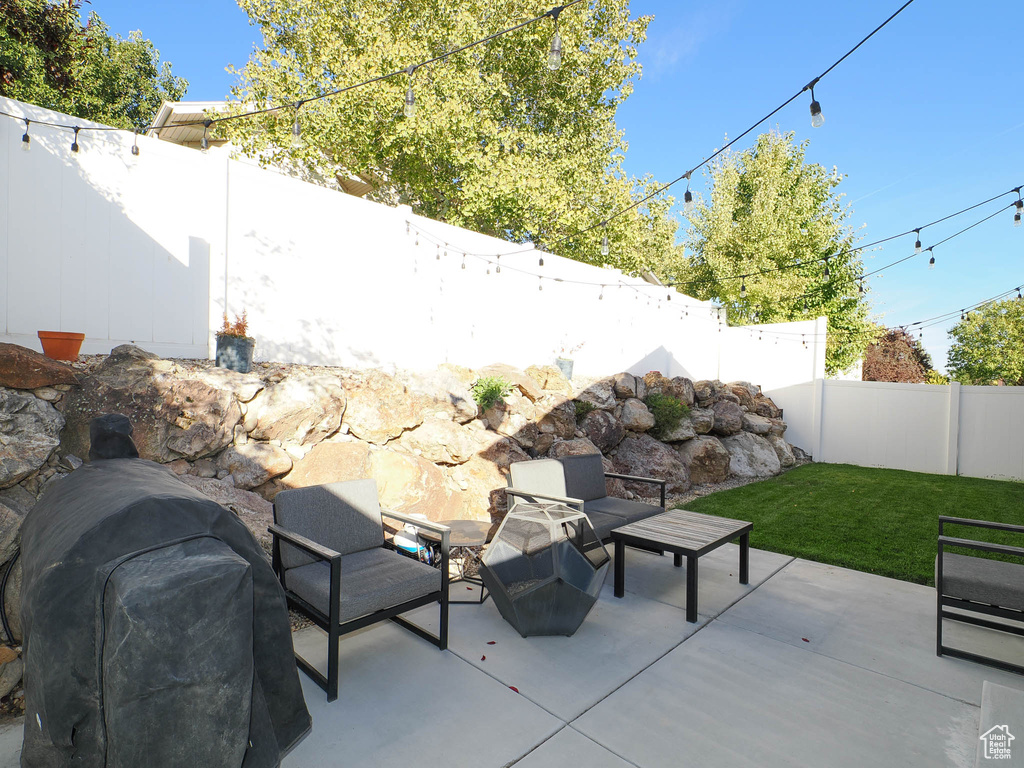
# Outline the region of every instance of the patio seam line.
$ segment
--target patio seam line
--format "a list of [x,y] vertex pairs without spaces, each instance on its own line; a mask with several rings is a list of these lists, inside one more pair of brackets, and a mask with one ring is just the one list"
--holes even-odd
[[902,679],[893,675],[832,656],[814,649],[803,643],[799,645],[788,640],[779,639],[750,628],[719,618],[715,618],[731,628],[752,633],[769,640],[808,652],[823,658],[827,659],[901,683],[914,687],[922,691],[934,694],[965,705],[980,709],[980,705],[943,692],[932,689],[918,683]]
[[569,727],[568,724],[563,721],[562,727],[521,755],[510,762],[505,764],[502,768],[510,768],[520,762],[567,728]]
[[602,744],[591,737],[575,728],[570,724],[566,726],[574,732],[587,739],[606,751],[614,755],[628,764],[637,768],[641,768],[640,764],[637,763],[624,756],[619,754],[608,747]]

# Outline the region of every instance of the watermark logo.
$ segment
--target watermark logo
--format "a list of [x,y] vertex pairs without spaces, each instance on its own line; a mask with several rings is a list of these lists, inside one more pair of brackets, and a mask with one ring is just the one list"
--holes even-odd
[[1015,738],[1010,732],[1007,725],[998,725],[993,727],[979,737],[984,743],[984,759],[989,760],[1009,760],[1011,756],[1011,743]]

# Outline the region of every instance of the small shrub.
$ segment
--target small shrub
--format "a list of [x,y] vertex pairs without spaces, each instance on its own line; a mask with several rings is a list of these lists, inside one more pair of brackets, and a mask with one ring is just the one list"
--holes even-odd
[[575,412],[577,422],[581,421],[590,413],[596,409],[596,406],[591,402],[584,400],[574,400]]
[[486,411],[493,407],[512,391],[512,384],[501,377],[483,377],[474,382],[471,388],[472,395],[481,411]]
[[689,415],[690,409],[677,398],[659,393],[653,393],[644,398],[644,402],[655,418],[655,425],[649,432],[653,437],[661,439],[668,435],[678,427],[682,419]]
[[246,310],[240,316],[236,315],[234,323],[229,322],[226,312],[223,317],[223,324],[221,330],[216,334],[219,336],[228,336],[248,338],[248,327]]

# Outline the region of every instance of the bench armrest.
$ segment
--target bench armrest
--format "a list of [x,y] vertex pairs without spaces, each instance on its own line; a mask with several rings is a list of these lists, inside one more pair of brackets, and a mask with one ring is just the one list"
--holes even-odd
[[611,478],[634,482],[641,482],[660,485],[661,503],[662,508],[665,509],[666,495],[666,489],[667,481],[662,479],[641,477],[615,473],[605,473],[605,478]]
[[268,531],[277,539],[281,539],[301,549],[310,555],[322,560],[330,562],[336,558],[341,559],[341,554],[305,537],[281,527],[276,524],[268,526]]
[[382,516],[409,524],[419,529],[423,529],[438,534],[440,538],[440,545],[444,556],[446,557],[449,551],[450,531],[449,527],[436,522],[426,521],[409,515],[385,508],[381,508],[381,512]]
[[1024,533],[1024,525],[1018,525],[994,522],[947,516],[939,516],[939,533],[942,534],[944,524],[951,524],[972,526],[990,529]]
[[939,556],[941,557],[944,547],[957,547],[992,553],[1010,555],[1024,558],[1024,548],[985,542],[981,542],[944,536],[939,536],[938,542],[939,546]]
[[504,488],[506,495],[510,497],[536,498],[563,504],[573,507],[577,507],[581,513],[583,510],[583,500],[569,497],[563,497],[533,492],[525,491],[514,488]]

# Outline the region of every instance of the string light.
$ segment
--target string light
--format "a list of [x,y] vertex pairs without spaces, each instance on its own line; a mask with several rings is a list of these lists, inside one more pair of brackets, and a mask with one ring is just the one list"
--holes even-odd
[[927,250],[932,254],[929,260],[929,270],[933,270],[935,267],[935,258],[931,247]]
[[541,255],[539,257],[538,262],[538,266],[540,267],[544,267],[545,263],[543,255],[543,251],[541,251]]
[[558,17],[565,6],[558,6],[548,11],[546,15],[551,16],[554,22],[554,34],[552,38],[549,50],[547,63],[548,69],[553,71],[559,69],[562,63],[563,47],[562,41],[558,29]]
[[441,260],[441,253],[440,244],[438,244],[436,248],[436,260],[439,261]]
[[745,275],[741,282],[740,295],[739,293],[741,299],[745,299],[747,294],[745,283]]
[[495,268],[495,272],[496,274],[500,274],[501,270],[500,262],[501,254],[497,254],[496,259],[497,259]]
[[603,301],[603,297],[604,285],[600,285],[600,291],[598,299]]
[[692,193],[689,188],[691,173],[687,172],[685,175],[687,182],[687,186],[684,195],[684,207],[683,205],[684,215],[688,218],[692,217],[694,206]]
[[922,244],[920,238],[920,228],[918,228],[913,230],[916,236],[915,247],[914,254],[920,254],[922,251]]
[[209,151],[209,129],[213,121],[207,118],[203,123],[204,127],[204,133],[201,142],[201,151],[205,153]]
[[134,134],[134,140],[133,145],[131,149],[132,156],[139,156],[140,152],[137,141],[138,139],[138,134],[137,130]]
[[819,128],[824,124],[825,120],[819,103],[816,99],[814,93],[814,87],[819,78],[815,78],[807,87],[810,91],[812,100],[810,104],[811,124],[813,128]]
[[31,143],[31,138],[29,134],[30,121],[27,119],[25,119],[25,130],[21,140],[22,142],[22,149],[29,152]]
[[299,117],[299,111],[303,103],[301,100],[295,103],[295,111],[294,120],[291,133],[291,138],[290,142],[292,149],[297,150],[302,149],[305,144],[301,134],[301,127]]
[[76,126],[73,128],[74,132],[73,143],[72,141],[71,150],[73,153],[77,153],[81,150],[78,142],[78,138],[80,127]]
[[1017,190],[1019,196],[1017,201],[1014,204],[1016,211],[1014,215],[1014,226],[1019,228],[1022,224],[1022,213],[1024,213],[1024,201],[1020,197],[1020,189],[1019,186]]
[[538,278],[538,291],[542,291],[543,287],[542,282],[543,278],[539,277]]
[[858,281],[858,293],[862,295],[864,294],[864,290],[863,281],[862,279]]
[[461,269],[464,270],[466,269],[466,254],[463,254],[462,258]]
[[1017,287],[1017,300],[1021,300],[1023,298],[1021,292],[1021,287]]
[[825,264],[824,268],[823,277],[825,281],[829,281],[831,276],[829,266],[828,259],[826,256],[825,260]]
[[416,108],[415,104],[416,100],[412,85],[413,79],[413,75],[416,70],[416,65],[409,65],[405,70],[408,76],[408,87],[405,98],[404,107],[404,115],[406,119],[412,120],[415,115]]
[[610,251],[610,247],[608,238],[607,233],[607,222],[605,222],[604,227],[604,233],[602,237],[601,248],[601,255],[605,257],[609,255]]

